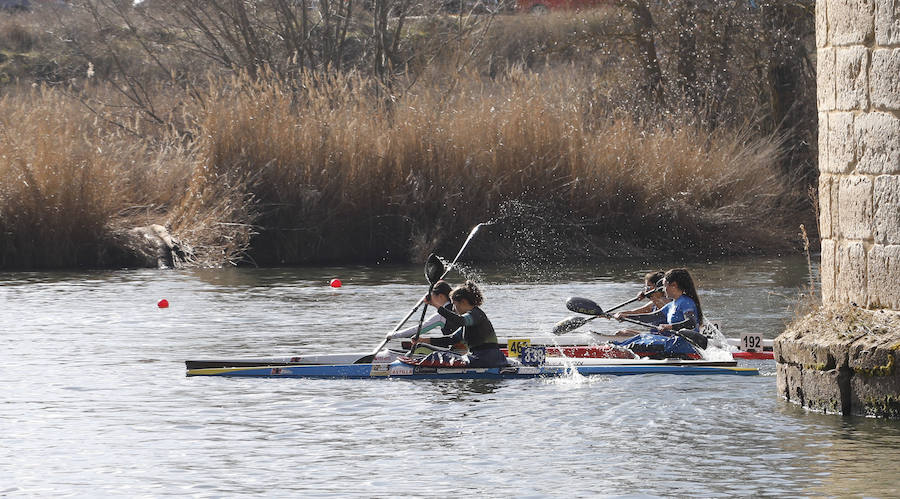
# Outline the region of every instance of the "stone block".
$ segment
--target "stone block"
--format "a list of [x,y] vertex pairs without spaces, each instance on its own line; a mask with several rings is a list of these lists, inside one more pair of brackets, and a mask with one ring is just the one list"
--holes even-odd
[[817,68],[817,103],[819,111],[829,111],[835,109],[835,53],[835,49],[831,48],[823,48],[817,50],[817,58],[816,62]]
[[[892,375],[900,372],[900,351],[894,351],[893,347],[900,346],[900,332],[893,332],[886,335],[882,332],[874,332],[870,334],[865,334],[850,345],[848,353],[848,367],[853,370],[855,375],[861,375],[869,377],[883,377]],[[896,360],[898,365],[894,365]]]
[[865,110],[868,106],[868,67],[869,63],[868,52],[865,47],[836,48],[835,67],[835,108],[842,111]]
[[822,171],[824,165],[828,164],[828,135],[829,113],[825,112],[818,112],[818,119],[817,143],[818,149],[818,160],[819,170]]
[[828,0],[826,5],[829,30],[829,42],[834,45],[845,45],[864,44],[874,39],[874,32],[875,4],[874,0]]
[[837,244],[835,254],[836,269],[835,282],[835,298],[838,303],[854,303],[864,306],[867,302],[867,255],[863,242],[848,242],[842,241]]
[[877,175],[879,174],[900,172],[900,119],[892,114],[883,112],[870,112],[861,114],[855,117],[854,121],[855,139],[856,171],[860,173]]
[[836,269],[835,258],[836,244],[834,240],[830,239],[823,239],[821,242],[821,261],[820,270],[822,295],[823,303],[828,304],[835,303],[835,279]]
[[896,245],[900,243],[900,175],[882,175],[875,178],[873,197],[873,235],[876,243]]
[[804,406],[812,410],[818,411],[829,414],[844,414],[844,409],[842,405],[842,393],[839,380],[839,370],[833,370],[821,371],[804,368],[801,372],[801,382]]
[[861,416],[898,419],[900,416],[900,376],[893,376],[873,378],[855,375],[850,379],[850,396],[851,414]]
[[869,99],[868,90],[868,78],[869,58],[868,51],[863,47],[852,47],[848,48],[839,48],[835,50],[834,82],[835,88],[835,104],[834,109],[845,111],[864,110],[868,108]]
[[900,0],[876,0],[874,30],[875,40],[877,44],[883,46],[900,44]]
[[798,404],[803,405],[801,382],[801,367],[793,364],[784,364],[780,363],[776,365],[776,388],[779,395],[787,400]]
[[840,223],[839,198],[839,186],[841,177],[836,175],[837,176],[833,176],[830,200],[831,216],[831,223],[832,239],[837,240],[841,238],[843,233]]
[[900,310],[900,268],[900,245],[884,245],[876,244],[869,251],[867,257],[867,264],[869,305],[875,307],[884,307],[896,310]]
[[828,45],[828,32],[827,9],[827,0],[816,0],[815,11],[816,46],[820,48]]
[[818,194],[819,204],[818,210],[819,212],[819,236],[824,239],[832,237],[832,218],[831,195],[831,191],[833,183],[833,176],[826,174],[821,174],[819,178]]
[[858,240],[865,240],[872,237],[873,212],[873,182],[871,178],[864,176],[846,176],[840,178],[839,183],[838,207],[840,229],[842,237]]
[[828,127],[827,142],[827,162],[820,166],[820,171],[828,173],[848,173],[856,163],[856,157],[857,133],[855,127],[853,114],[846,112],[830,112],[827,123]]
[[878,109],[893,111],[900,110],[900,49],[877,49],[872,52],[869,77],[870,87],[870,97],[872,106]]
[[795,364],[807,369],[822,371],[840,368],[847,365],[848,346],[842,343],[837,335],[823,334],[819,331],[805,330],[789,330],[780,335],[774,342],[773,351],[776,362],[787,364]]

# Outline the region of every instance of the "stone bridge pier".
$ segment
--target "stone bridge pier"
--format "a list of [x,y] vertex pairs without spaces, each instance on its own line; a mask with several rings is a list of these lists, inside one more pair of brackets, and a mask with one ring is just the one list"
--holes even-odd
[[822,247],[821,266],[822,309],[794,323],[776,341],[779,393],[787,399],[818,411],[900,418],[900,325],[900,208],[900,0],[818,0],[816,6],[817,94],[819,117],[819,221]]

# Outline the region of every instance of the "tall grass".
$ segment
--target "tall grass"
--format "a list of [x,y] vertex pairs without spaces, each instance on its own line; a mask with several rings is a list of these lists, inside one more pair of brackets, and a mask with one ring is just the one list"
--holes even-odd
[[[739,122],[732,112],[713,130],[674,105],[659,115],[633,95],[640,86],[620,13],[606,11],[587,15],[513,16],[466,27],[448,17],[410,22],[399,51],[410,57],[407,73],[391,88],[364,71],[230,72],[165,43],[178,33],[151,32],[149,47],[159,47],[157,64],[146,64],[139,36],[113,23],[94,33],[85,12],[76,12],[71,23],[42,31],[37,14],[0,19],[0,51],[19,52],[17,59],[58,60],[48,75],[24,72],[36,81],[66,81],[52,88],[6,85],[0,103],[0,268],[116,265],[117,234],[133,226],[161,222],[198,251],[198,261],[214,265],[246,258],[260,264],[416,260],[435,248],[449,254],[473,225],[493,218],[492,241],[472,250],[489,259],[521,250],[524,241],[544,252],[569,256],[649,253],[712,255],[770,252],[792,244],[795,218],[807,216],[803,198],[792,191],[794,181],[775,168],[782,156],[782,140],[761,127],[755,110]],[[752,78],[748,77],[733,107],[753,109]],[[740,74],[740,60],[731,59],[728,74]]]
[[693,126],[640,124],[625,117],[595,118],[592,113],[591,82],[582,75],[558,73],[542,76],[513,71],[494,84],[471,79],[450,97],[432,90],[409,96],[389,107],[365,91],[366,82],[358,77],[317,78],[308,74],[299,84],[271,78],[213,83],[208,111],[201,119],[200,160],[204,167],[196,171],[190,192],[198,196],[215,184],[243,184],[258,204],[258,232],[253,241],[255,259],[265,263],[419,258],[424,251],[450,243],[470,226],[493,217],[516,216],[505,210],[509,202],[539,207],[545,217],[530,217],[531,231],[554,233],[575,227],[587,244],[620,242],[604,251],[612,255],[639,245],[675,253],[716,254],[760,251],[785,234],[784,220],[793,210],[791,188],[772,167],[778,158],[778,140],[752,139],[746,128],[709,135]]
[[116,232],[135,226],[158,221],[173,199],[183,199],[185,178],[190,172],[183,158],[184,149],[176,143],[142,140],[105,120],[61,91],[39,86],[34,89],[12,92],[0,98],[0,267],[34,268],[117,265]]

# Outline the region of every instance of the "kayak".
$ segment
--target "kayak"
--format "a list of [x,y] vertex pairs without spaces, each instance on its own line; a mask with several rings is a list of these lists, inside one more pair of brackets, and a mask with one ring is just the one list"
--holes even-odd
[[[344,353],[300,355],[241,359],[205,359],[185,361],[187,369],[220,368],[225,367],[286,366],[313,365],[337,365],[371,363],[371,352],[346,352]],[[610,341],[619,341],[624,338],[620,336],[603,336],[595,334],[591,338],[577,337],[558,337],[512,338],[506,339],[507,348],[501,349],[505,355],[510,356],[509,349],[513,349],[513,357],[517,356],[517,349],[524,345],[544,346],[548,357],[564,357],[580,359],[591,358],[609,358],[610,350],[602,344],[583,344],[588,341],[604,343]],[[734,359],[749,360],[773,360],[771,348],[772,340],[762,340],[762,347],[768,351],[736,351],[730,353]],[[410,342],[403,341],[400,349],[388,349],[382,352],[391,361],[395,360],[406,353],[410,347]],[[728,344],[734,346],[739,345],[739,339],[729,339]]]
[[564,377],[569,376],[616,375],[665,374],[692,375],[739,375],[750,376],[759,374],[758,369],[737,367],[734,361],[718,362],[685,360],[607,359],[552,360],[548,358],[546,363],[532,366],[516,365],[500,368],[451,368],[418,366],[401,360],[396,360],[389,363],[312,365],[221,367],[188,369],[187,376],[259,377],[266,378],[395,379],[503,379]]

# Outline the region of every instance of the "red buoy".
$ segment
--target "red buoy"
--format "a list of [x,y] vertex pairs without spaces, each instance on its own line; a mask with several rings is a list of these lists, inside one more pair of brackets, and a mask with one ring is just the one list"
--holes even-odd
[[169,303],[166,299],[162,299],[158,301],[157,306],[160,308],[167,308],[169,307]]
[[330,286],[333,288],[340,288],[342,285],[342,283],[340,279],[332,279],[330,282]]

